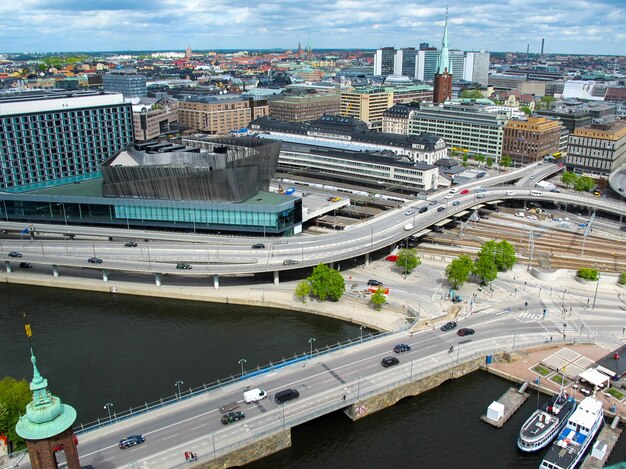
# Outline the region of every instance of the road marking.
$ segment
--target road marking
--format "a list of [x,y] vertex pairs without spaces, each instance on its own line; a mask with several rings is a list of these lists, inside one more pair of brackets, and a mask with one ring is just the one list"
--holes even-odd
[[199,426],[191,428],[193,429],[191,430],[195,430],[205,426],[209,425],[209,423],[206,423]]
[[173,438],[179,435],[177,434],[176,434],[163,438],[162,439],[163,441],[168,439]]

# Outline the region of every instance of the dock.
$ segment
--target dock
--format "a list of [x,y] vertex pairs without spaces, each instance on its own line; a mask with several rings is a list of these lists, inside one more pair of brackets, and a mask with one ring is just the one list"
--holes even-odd
[[[481,420],[497,428],[501,428],[515,412],[528,398],[529,394],[523,391],[526,387],[527,383],[524,384],[520,390],[514,387],[509,388],[501,398],[493,403],[488,410],[488,414],[480,416]],[[497,416],[492,414],[492,405],[494,409],[501,409]]]
[[596,443],[592,444],[592,449],[598,441],[601,444],[606,444],[606,449],[602,458],[603,459],[598,459],[592,455],[594,450],[591,450],[584,460],[580,468],[583,469],[598,469],[603,468],[620,436],[622,431],[620,427],[613,428],[607,424],[605,424],[599,435],[596,439]]

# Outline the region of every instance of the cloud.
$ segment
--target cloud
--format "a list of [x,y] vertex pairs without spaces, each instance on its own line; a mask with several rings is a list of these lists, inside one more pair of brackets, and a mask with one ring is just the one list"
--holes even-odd
[[[22,0],[0,2],[0,48],[5,52],[38,51],[163,50],[181,50],[188,46],[197,50],[227,48],[244,49],[267,48],[295,48],[299,42],[306,43],[309,37],[313,48],[377,48],[383,46],[417,46],[422,42],[440,45],[446,6],[433,0],[424,0],[408,4],[403,0],[348,0],[304,2],[300,0],[187,0]],[[548,52],[592,54],[624,54],[623,28],[626,18],[623,0],[507,0],[503,1],[449,0],[449,47],[467,50],[483,49],[495,51],[525,50],[528,43],[537,52],[544,37]]]

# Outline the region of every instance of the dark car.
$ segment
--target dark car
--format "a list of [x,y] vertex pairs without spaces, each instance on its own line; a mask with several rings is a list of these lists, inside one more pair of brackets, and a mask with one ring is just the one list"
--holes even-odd
[[451,321],[449,322],[448,322],[442,326],[441,326],[440,330],[442,331],[446,331],[454,329],[457,327],[457,323],[455,321]]
[[369,279],[367,283],[368,286],[383,286],[383,282],[373,279]]
[[460,204],[460,202],[458,200],[451,203],[453,204],[451,205],[455,206],[459,206]]
[[32,264],[28,262],[22,262],[19,264],[20,268],[28,269],[32,268]]
[[441,206],[437,208],[437,212],[441,212],[445,210],[445,207]]
[[428,209],[428,207],[421,207],[418,212],[418,213],[422,214],[420,213],[425,213]]
[[460,336],[464,336],[473,335],[475,332],[475,330],[470,328],[462,328],[458,330],[457,333]]
[[277,404],[282,404],[290,400],[297,399],[300,395],[298,390],[294,389],[285,389],[275,394],[274,399]]
[[411,350],[411,348],[409,345],[405,344],[399,344],[395,346],[394,345],[393,351],[396,353],[403,353]]
[[103,260],[99,258],[95,257],[92,257],[88,259],[88,262],[92,264],[102,264],[103,262]]
[[228,412],[221,416],[221,421],[224,425],[232,423],[241,420],[245,418],[245,416],[244,412],[240,411],[236,411],[234,412]]
[[182,262],[180,262],[176,264],[176,268],[180,270],[191,270],[192,268],[192,266],[190,264]]
[[18,252],[14,251],[10,251],[12,252],[9,252],[8,256],[12,258],[21,258],[22,256],[22,254]]
[[143,436],[141,435],[132,435],[120,440],[119,445],[120,448],[123,449],[143,443],[145,440]]
[[265,249],[265,244],[261,243],[257,243],[257,244],[252,245],[252,249]]
[[137,243],[132,241],[131,241],[124,243],[124,247],[137,247]]
[[399,360],[395,357],[390,356],[382,359],[381,364],[384,367],[388,367],[393,366],[399,364]]
[[299,263],[297,260],[291,259],[287,259],[283,261],[283,265],[295,265]]

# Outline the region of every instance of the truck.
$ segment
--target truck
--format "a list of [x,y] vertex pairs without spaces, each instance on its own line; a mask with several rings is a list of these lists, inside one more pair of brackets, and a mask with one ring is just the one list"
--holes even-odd
[[245,403],[249,403],[259,401],[267,397],[267,392],[259,388],[254,388],[243,393],[243,398]]

